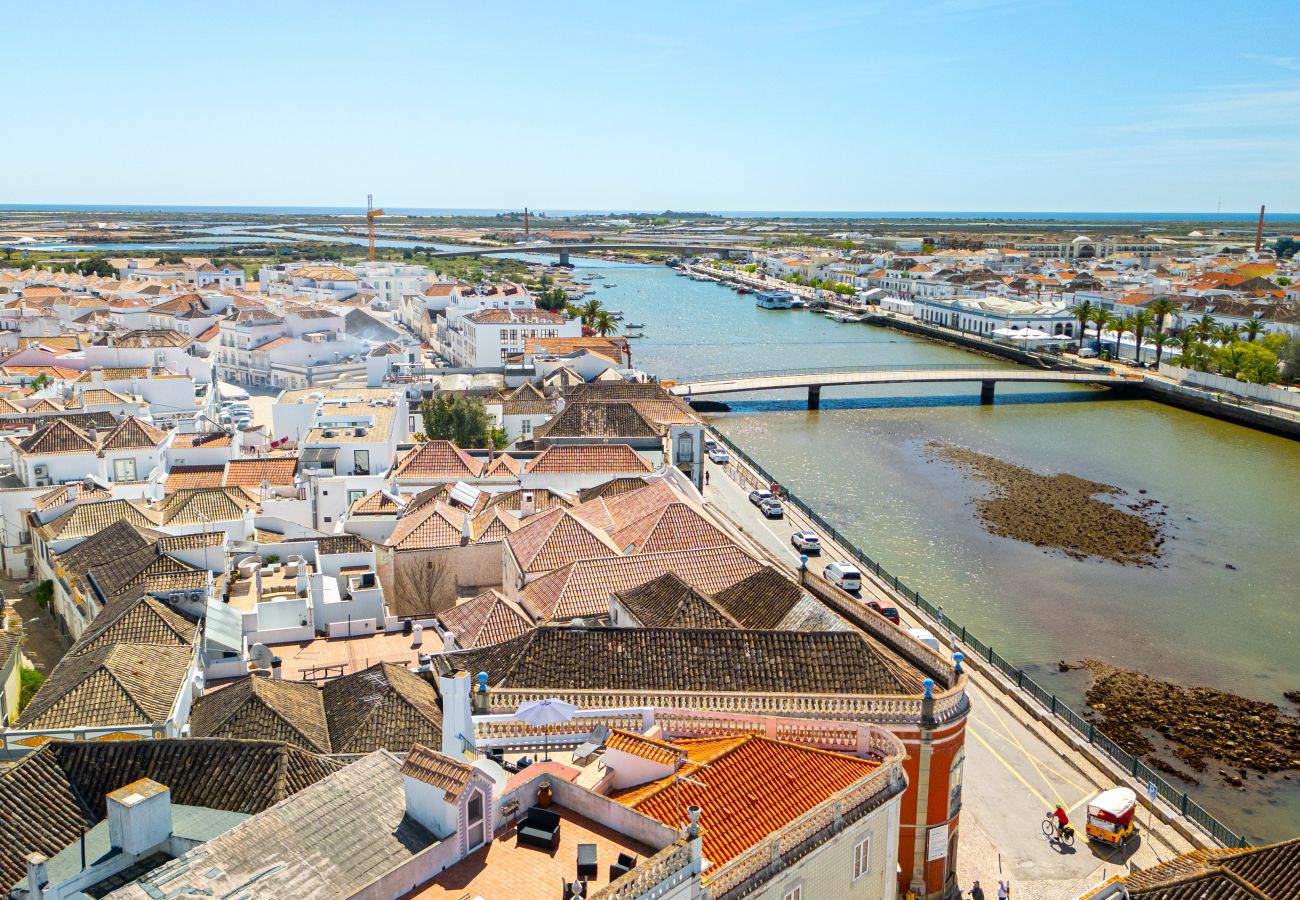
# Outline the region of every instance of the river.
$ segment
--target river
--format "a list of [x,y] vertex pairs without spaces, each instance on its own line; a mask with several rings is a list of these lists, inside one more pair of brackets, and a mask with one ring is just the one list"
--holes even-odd
[[[1144,400],[1114,399],[1093,389],[1058,385],[1000,385],[994,406],[979,406],[977,384],[824,389],[821,412],[808,412],[803,391],[732,402],[733,410],[712,421],[863,549],[1079,709],[1087,682],[1084,673],[1058,674],[1056,661],[1095,657],[1183,684],[1203,684],[1294,708],[1281,693],[1300,688],[1300,658],[1291,652],[1300,633],[1300,443]],[[665,267],[600,265],[599,270],[597,297],[631,321],[645,324],[646,339],[632,342],[634,365],[667,377],[834,365],[909,365],[976,361],[969,353],[882,328],[838,323],[807,311],[760,311],[748,295],[676,275]],[[924,452],[934,440],[960,445],[1045,473],[1066,472],[1139,493],[1167,505],[1168,538],[1159,567],[1143,568],[1074,559],[985,532],[971,504],[986,486]],[[1220,783],[1213,765],[1193,794],[1231,826],[1259,840],[1292,837],[1300,817],[1300,793],[1294,782],[1272,777],[1257,783],[1248,800]]]

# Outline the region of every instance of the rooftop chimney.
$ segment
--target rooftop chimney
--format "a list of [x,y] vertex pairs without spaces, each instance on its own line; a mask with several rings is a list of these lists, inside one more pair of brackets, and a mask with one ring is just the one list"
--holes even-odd
[[107,807],[111,847],[131,855],[142,856],[167,841],[172,833],[172,814],[169,788],[147,778],[143,778],[107,794]]
[[1261,204],[1254,247],[1256,254],[1261,250],[1263,241],[1263,230],[1264,224],[1265,206]]
[[520,515],[522,519],[532,515],[536,512],[536,496],[533,490],[521,491],[520,504]]
[[472,534],[470,518],[468,510],[464,511],[460,541],[460,546],[466,546],[471,542]]
[[439,676],[439,691],[442,698],[443,716],[441,746],[442,753],[458,760],[464,760],[465,745],[474,746],[474,729],[471,714],[471,701],[470,696],[471,680],[468,672],[458,670]]

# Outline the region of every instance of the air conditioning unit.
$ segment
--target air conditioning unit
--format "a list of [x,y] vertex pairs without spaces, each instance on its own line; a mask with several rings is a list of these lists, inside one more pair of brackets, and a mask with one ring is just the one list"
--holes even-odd
[[321,433],[324,438],[331,438],[335,437],[335,432],[332,430],[326,430]]
[[353,437],[362,437],[367,435],[367,429],[363,427],[358,427],[353,429]]

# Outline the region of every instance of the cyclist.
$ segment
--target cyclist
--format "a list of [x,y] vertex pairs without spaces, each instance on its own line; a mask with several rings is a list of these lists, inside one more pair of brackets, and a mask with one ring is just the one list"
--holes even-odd
[[1065,834],[1066,829],[1069,825],[1069,821],[1068,816],[1063,806],[1058,803],[1052,815],[1056,822],[1056,834],[1058,839],[1063,838]]

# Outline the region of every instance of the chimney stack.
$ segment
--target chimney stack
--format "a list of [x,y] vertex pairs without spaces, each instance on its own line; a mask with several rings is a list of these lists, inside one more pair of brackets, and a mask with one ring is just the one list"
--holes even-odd
[[148,778],[143,778],[107,794],[107,807],[111,847],[128,855],[143,856],[167,841],[173,835],[170,789]]
[[441,752],[445,755],[458,760],[464,760],[465,745],[474,746],[474,730],[471,712],[470,677],[468,672],[457,670],[439,676],[439,691],[442,698],[443,714]]
[[1265,206],[1261,205],[1257,226],[1256,238],[1254,247],[1256,254],[1262,249]]

